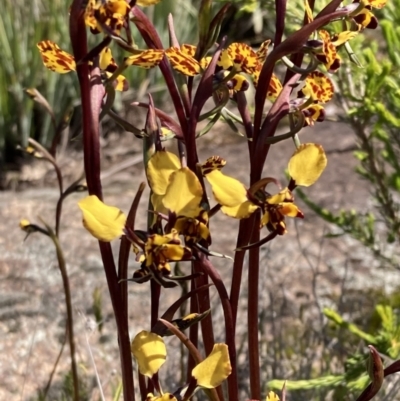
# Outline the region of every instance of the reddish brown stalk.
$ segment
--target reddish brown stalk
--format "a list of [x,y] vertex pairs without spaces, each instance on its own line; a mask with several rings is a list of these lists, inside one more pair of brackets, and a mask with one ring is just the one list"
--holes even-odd
[[[261,395],[260,365],[259,362],[259,344],[258,315],[259,269],[259,255],[260,257],[259,247],[249,250],[248,283],[248,341],[249,365],[250,387],[250,395],[252,399],[261,400]],[[259,241],[260,233],[258,228],[260,223],[260,217],[259,213],[253,213],[254,217],[254,222],[251,239],[252,243]]]
[[151,280],[150,284],[151,290],[151,318],[150,327],[152,327],[156,324],[159,319],[158,315],[159,311],[159,303],[161,291],[161,286],[155,280]]
[[190,113],[186,138],[187,158],[188,167],[194,172],[196,172],[196,163],[198,162],[198,158],[196,146],[196,129],[200,114],[207,100],[212,97],[213,91],[213,78],[218,59],[226,40],[222,40],[220,45],[214,54],[200,81],[198,88],[195,95]]
[[[236,251],[235,254],[233,266],[232,279],[230,297],[230,302],[232,311],[234,330],[236,330],[236,324],[238,309],[238,305],[242,280],[243,267],[246,251]],[[250,241],[251,237],[252,229],[254,225],[254,218],[252,215],[250,218],[242,220],[240,222],[236,248],[240,248],[247,245]]]
[[[198,325],[194,325],[189,328],[189,338],[191,342],[198,349]],[[193,369],[196,365],[195,361],[190,354],[188,358],[187,373],[187,381],[189,381],[191,377],[191,373]],[[190,298],[190,313],[198,313],[199,309],[198,302],[198,298],[194,296]],[[191,292],[196,290],[196,280],[192,278],[191,283]],[[194,272],[194,270],[191,271]]]
[[[210,354],[213,348],[215,342],[214,337],[213,325],[212,320],[211,314],[210,314],[200,321],[201,326],[202,336],[206,355]],[[208,287],[207,289],[197,294],[198,304],[198,310],[200,314],[206,311],[211,309],[210,297]],[[209,285],[208,276],[202,273],[199,277],[195,279],[197,288]],[[203,271],[201,267],[200,262],[195,261],[193,264],[193,268],[194,272],[201,272]],[[223,401],[224,399],[221,387],[220,386],[216,389],[218,394],[219,400]]]
[[230,361],[232,368],[232,372],[228,379],[228,385],[229,401],[238,401],[238,387],[237,364],[236,356],[235,333],[231,306],[226,288],[222,279],[218,272],[204,254],[200,253],[198,254],[199,260],[199,265],[204,273],[210,277],[218,292],[223,310],[224,314],[226,343],[228,345]]
[[[122,312],[125,316],[125,319],[128,319],[128,289],[127,287],[128,283],[126,280],[128,276],[127,272],[128,268],[128,264],[129,256],[131,253],[131,243],[125,235],[121,239],[120,250],[119,248],[118,271],[118,279],[120,283],[121,298],[122,308]],[[136,213],[140,200],[142,194],[145,188],[145,184],[142,182],[139,187],[138,191],[132,203],[129,213],[128,213],[126,225],[134,232],[134,226]]]
[[[215,342],[214,339],[213,326],[211,317],[211,313],[208,316],[201,320],[201,324],[202,334],[206,355],[210,354],[213,348]],[[210,298],[208,289],[204,290],[204,291],[197,293],[198,305],[199,313],[203,313],[206,311],[211,309]],[[200,287],[209,285],[208,278],[206,275],[203,274],[195,279],[197,288]],[[199,262],[194,261],[193,264],[193,268],[194,272],[202,272],[201,266],[199,266]]]
[[324,15],[301,28],[301,29],[291,35],[276,47],[274,49],[268,56],[261,71],[259,79],[259,84],[256,91],[255,98],[254,132],[254,137],[257,138],[262,126],[262,118],[267,92],[271,78],[276,62],[284,56],[298,52],[309,38],[312,33],[333,19],[345,16],[348,12],[344,10]]
[[[183,132],[187,133],[187,120],[186,115],[188,115],[189,111],[184,109],[184,107],[174,80],[171,68],[165,55],[159,66],[167,86]],[[135,6],[131,12],[135,18],[133,21],[138,29],[144,40],[149,47],[153,49],[163,49],[162,43],[154,27],[141,9]]]
[[[102,191],[100,177],[100,155],[99,132],[99,114],[103,90],[98,69],[96,67],[92,74],[87,63],[78,63],[76,68],[81,91],[82,117],[84,163],[89,194],[93,194],[102,200]],[[128,322],[124,312],[116,268],[110,244],[99,241],[99,245],[117,326],[120,352],[124,400],[134,401],[134,391]],[[70,18],[70,32],[71,42],[75,59],[80,60],[84,58],[87,53],[87,45],[86,28],[84,20],[84,5],[82,0],[74,0],[71,7]],[[90,82],[89,73],[92,77]]]

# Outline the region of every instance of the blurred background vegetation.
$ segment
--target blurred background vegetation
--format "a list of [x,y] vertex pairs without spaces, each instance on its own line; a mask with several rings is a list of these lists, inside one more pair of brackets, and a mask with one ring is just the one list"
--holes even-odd
[[[25,89],[36,88],[53,108],[57,123],[69,115],[72,110],[79,111],[78,85],[74,74],[59,75],[44,68],[36,45],[40,40],[50,39],[55,42],[64,50],[70,51],[68,27],[68,10],[71,0],[34,0],[27,2],[20,0],[5,0],[0,2],[0,49],[3,61],[0,66],[0,172],[10,169],[18,169],[19,153],[15,150],[18,144],[26,146],[28,137],[32,137],[45,146],[49,146],[55,134],[50,117],[46,111],[26,94]],[[267,37],[272,37],[274,29],[273,2],[264,0],[234,0],[226,18],[221,35],[228,35],[230,42],[243,40],[256,46]],[[173,14],[177,36],[182,43],[195,43],[197,38],[197,11],[201,0],[169,0],[144,10],[154,23],[166,47],[168,43],[167,18],[169,13]],[[149,91],[155,96],[162,100],[166,95],[160,73],[156,69],[149,71],[132,68],[125,73],[130,83],[130,90],[117,100],[114,108],[124,111],[123,104]],[[288,26],[293,27],[302,20],[301,7],[291,6],[289,11]],[[73,118],[75,135],[79,129],[79,113],[77,118]],[[227,0],[216,0],[213,6],[218,10]],[[115,47],[114,56],[117,60],[122,58],[124,54]],[[141,43],[140,37],[135,37],[140,47]],[[95,37],[92,42],[98,41],[99,37]],[[289,2],[300,5],[299,1]]]
[[[0,4],[0,50],[3,57],[0,67],[0,173],[8,169],[18,169],[19,153],[15,150],[18,144],[26,146],[28,137],[32,137],[45,146],[49,146],[55,133],[48,113],[25,93],[26,89],[35,88],[43,95],[53,109],[58,123],[74,109],[79,111],[78,85],[74,74],[59,75],[44,68],[36,44],[41,40],[50,39],[58,44],[63,50],[70,51],[68,27],[68,10],[71,0],[34,0],[27,2],[20,0],[2,0]],[[274,3],[266,0],[233,0],[222,30],[221,35],[228,35],[230,42],[243,40],[256,46],[262,42],[265,37],[272,37],[274,30],[273,13]],[[169,0],[144,10],[154,23],[166,47],[168,43],[167,18],[169,13],[173,14],[177,36],[182,43],[195,43],[197,38],[197,11],[201,0]],[[155,96],[162,99],[166,96],[160,74],[156,69],[147,71],[132,67],[125,73],[130,83],[130,90],[117,100],[115,108],[124,111],[123,104],[149,91]],[[302,21],[301,2],[297,0],[291,3],[288,15],[288,27],[294,27]],[[213,7],[218,10],[227,0],[216,0]],[[123,54],[116,49],[113,54],[117,61],[122,58]],[[79,119],[79,112],[76,117],[71,120],[76,124]],[[141,46],[140,38],[134,37]],[[75,125],[74,130],[79,132],[79,128]]]

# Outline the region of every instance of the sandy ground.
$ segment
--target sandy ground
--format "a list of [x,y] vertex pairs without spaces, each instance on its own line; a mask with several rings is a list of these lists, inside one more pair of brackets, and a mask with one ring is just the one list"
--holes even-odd
[[[38,223],[39,216],[52,225],[58,193],[55,187],[43,187],[17,192],[0,192],[0,379],[0,400],[27,400],[35,398],[37,390],[45,385],[60,348],[64,334],[65,310],[61,279],[56,263],[55,253],[48,238],[37,234],[24,241],[25,234],[17,227],[21,217]],[[299,320],[300,309],[310,311],[309,315],[301,318],[304,325],[315,315],[315,310],[324,306],[336,306],[345,289],[382,289],[389,292],[400,286],[400,275],[377,269],[372,257],[353,240],[347,237],[328,239],[323,236],[331,229],[305,207],[306,218],[301,221],[289,221],[289,234],[262,248],[263,262],[260,280],[260,308],[262,313],[269,316],[279,310],[280,315],[294,322]],[[106,394],[112,394],[118,382],[119,366],[114,322],[108,299],[107,288],[96,241],[83,229],[77,202],[84,194],[74,194],[67,199],[64,206],[60,239],[64,250],[71,282],[76,334],[77,353],[81,374],[85,377],[91,399],[97,399],[92,364],[89,357],[87,338],[91,346]],[[320,181],[306,191],[310,197],[329,209],[352,208],[359,210],[370,210],[373,204],[367,183],[359,179],[354,171],[355,161],[350,150],[354,145],[354,137],[347,127],[340,123],[324,123],[303,134],[302,140],[321,143],[328,154],[329,164]],[[226,173],[245,180],[248,163],[246,143],[222,131],[201,144],[201,158],[217,154],[227,159]],[[127,212],[139,183],[145,178],[141,166],[135,166],[108,179],[104,185],[105,200]],[[130,328],[133,335],[142,329],[149,329],[149,309],[148,284],[129,286],[130,314]],[[211,229],[219,233],[213,237],[213,250],[233,254],[235,239],[232,233],[237,227],[237,222],[218,214],[211,222]],[[283,172],[294,147],[289,141],[274,146],[265,169],[265,176],[273,176],[285,182]],[[88,323],[93,322],[92,295],[96,288],[102,293],[104,323],[102,332],[88,330]],[[61,399],[59,395],[68,367],[68,347],[66,347],[54,380],[49,400]],[[212,259],[228,283],[231,266],[228,260]],[[179,291],[174,290],[163,294],[166,303],[179,298]],[[143,198],[138,226],[145,227],[144,214],[146,202]],[[213,315],[218,332],[220,313],[217,307]],[[241,324],[238,330],[238,339],[246,332],[246,324]],[[134,157],[139,145],[135,143],[127,157]],[[274,336],[267,326],[264,330],[265,339]],[[347,311],[358,307],[349,301]],[[131,258],[130,273],[137,266]],[[243,281],[243,295],[246,295],[246,280]],[[125,155],[129,150],[124,146]],[[117,240],[114,249],[118,248]]]

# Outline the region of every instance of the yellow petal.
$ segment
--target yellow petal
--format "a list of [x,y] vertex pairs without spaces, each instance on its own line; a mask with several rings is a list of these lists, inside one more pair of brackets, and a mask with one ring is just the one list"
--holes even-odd
[[249,45],[242,43],[232,43],[227,50],[228,55],[232,62],[237,72],[242,71],[251,74],[259,63],[258,58],[256,53]]
[[213,193],[215,198],[222,206],[233,207],[238,206],[243,203],[247,201],[247,191],[244,185],[239,181],[231,177],[224,175],[220,170],[214,170],[209,173],[205,176],[212,188]]
[[286,187],[277,194],[268,197],[266,202],[270,205],[275,205],[279,204],[283,202],[293,202],[294,198],[290,190]]
[[256,52],[257,60],[258,58],[259,63],[263,64],[264,63],[268,53],[269,44],[271,43],[271,40],[269,39],[263,42],[262,42],[259,48]]
[[170,177],[170,181],[162,204],[168,209],[176,213],[177,216],[196,217],[199,215],[201,210],[200,205],[203,194],[203,191],[200,183],[196,175],[188,168],[184,167],[172,173]]
[[123,234],[123,230],[126,221],[126,217],[122,211],[115,207],[106,205],[94,195],[86,197],[77,203],[78,204],[83,214],[83,225],[94,237],[102,241],[109,242]]
[[125,66],[129,66],[133,65],[147,69],[152,68],[156,66],[160,63],[164,56],[164,50],[154,49],[147,49],[140,53],[126,58],[125,57],[124,62]]
[[329,102],[332,98],[334,94],[334,88],[333,83],[329,77],[322,73],[318,71],[313,71],[307,76],[304,87],[300,91],[304,96],[310,98],[314,101],[325,103]]
[[270,222],[270,214],[267,210],[263,215],[261,219],[260,226],[260,227],[264,227],[266,225]]
[[266,399],[266,401],[279,401],[280,399],[278,395],[272,391],[270,391],[267,396]]
[[300,210],[295,204],[291,203],[281,203],[283,204],[279,205],[279,212],[283,215],[290,217],[298,217],[303,218],[304,216],[302,212]]
[[151,378],[160,368],[164,363],[166,359],[166,348],[163,339],[157,334],[145,331],[142,331],[137,334],[131,344],[131,351],[138,363],[140,373]]
[[226,344],[214,344],[213,350],[207,358],[192,370],[192,375],[197,381],[197,385],[203,387],[211,389],[220,385],[222,381],[226,379],[230,374],[232,370],[229,357],[228,348]]
[[185,52],[175,47],[171,47],[165,51],[165,55],[166,54],[173,68],[178,71],[187,76],[194,76],[198,75],[201,71],[201,67],[199,62]]
[[153,5],[157,4],[162,0],[137,0],[136,2],[136,6],[137,5],[144,7]]
[[112,56],[111,50],[109,47],[105,47],[100,53],[99,58],[99,65],[101,70],[105,70],[110,66],[115,66],[116,68],[116,64],[115,61]]
[[44,64],[47,68],[55,72],[63,74],[75,70],[76,64],[73,56],[63,50],[55,43],[49,40],[45,40],[36,44],[39,50]]
[[164,151],[160,151],[153,154],[149,161],[147,168],[147,174],[151,189],[155,194],[160,195],[165,195],[167,187],[169,183],[169,178],[172,173],[177,170],[181,167],[180,161],[176,155],[172,153]]
[[247,218],[259,207],[250,202],[251,201],[246,201],[241,204],[233,207],[223,206],[222,205],[221,211],[226,215],[233,218],[242,219]]
[[312,143],[307,143],[301,145],[290,159],[288,167],[290,176],[295,180],[296,185],[305,186],[309,186],[316,182],[324,170],[327,164],[327,159],[322,146]]
[[384,7],[386,5],[387,1],[388,0],[367,0],[367,2],[371,7],[380,9]]

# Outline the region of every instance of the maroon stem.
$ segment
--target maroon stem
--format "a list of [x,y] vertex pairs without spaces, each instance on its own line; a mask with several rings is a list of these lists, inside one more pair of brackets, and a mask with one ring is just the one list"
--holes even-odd
[[[245,251],[237,251],[235,254],[233,266],[232,279],[230,297],[230,302],[232,311],[234,330],[236,330],[236,324],[240,291],[242,280],[243,267],[245,256]],[[240,222],[239,230],[236,247],[239,248],[248,245],[250,241],[251,237],[252,228],[254,224],[254,218],[251,216],[250,218],[242,220]]]
[[150,282],[151,292],[151,318],[150,327],[153,327],[158,321],[159,307],[159,303],[161,291],[161,287],[160,286],[155,280],[151,280]]
[[[201,320],[201,324],[202,336],[206,355],[210,354],[213,348],[215,342],[214,337],[213,326],[211,314],[210,314]],[[200,314],[206,311],[211,309],[209,290],[207,289],[202,291],[197,294],[198,304],[198,308]],[[207,286],[209,283],[207,275],[202,275],[195,279],[197,288],[203,286]],[[193,272],[202,272],[201,262],[195,261],[193,264]],[[223,401],[224,399],[221,387],[220,386],[216,389],[218,394],[219,400]]]
[[[85,170],[89,193],[95,195],[102,200],[102,190],[100,176],[100,155],[99,132],[99,110],[95,107],[100,105],[98,98],[101,94],[102,85],[99,80],[90,82],[89,76],[90,72],[88,62],[77,63],[77,71],[81,92],[82,118],[84,161]],[[130,342],[127,317],[124,312],[122,299],[118,282],[118,277],[110,244],[99,241],[99,245],[111,300],[116,321],[119,342],[124,401],[133,401],[135,396],[132,369],[132,361],[130,347]],[[87,53],[87,45],[86,28],[84,20],[84,9],[82,0],[74,0],[70,11],[70,37],[75,59],[80,60],[84,58]]]
[[198,254],[199,260],[199,265],[205,274],[209,276],[213,282],[218,292],[223,310],[224,314],[226,343],[228,346],[230,360],[232,368],[232,372],[228,378],[228,385],[229,401],[238,401],[238,387],[237,364],[236,356],[235,333],[231,306],[226,288],[222,279],[218,272],[204,254],[200,253]]
[[[215,342],[214,339],[213,326],[211,317],[211,313],[208,316],[201,320],[201,326],[203,339],[206,355],[210,354],[213,348]],[[197,294],[198,304],[198,309],[199,313],[203,313],[206,311],[211,309],[209,291],[209,289],[202,291]],[[207,275],[201,275],[195,279],[196,281],[196,288],[207,285],[209,284]],[[199,262],[193,262],[193,268],[194,272],[202,272],[201,266],[199,266]]]
[[[197,349],[198,347],[198,325],[192,325],[189,330],[189,339]],[[187,373],[187,383],[191,377],[191,373],[193,369],[196,365],[194,358],[189,354],[188,358]],[[198,313],[199,309],[198,302],[198,297],[194,296],[190,298],[190,313]],[[194,291],[196,288],[196,284],[195,279],[191,279],[191,291]]]
[[[261,386],[260,375],[259,354],[258,321],[259,273],[259,247],[249,250],[248,284],[248,336],[250,384],[250,394],[252,399],[261,400]],[[260,217],[258,213],[254,213],[255,216],[251,239],[251,243],[258,242],[260,235],[258,227],[260,222]]]

